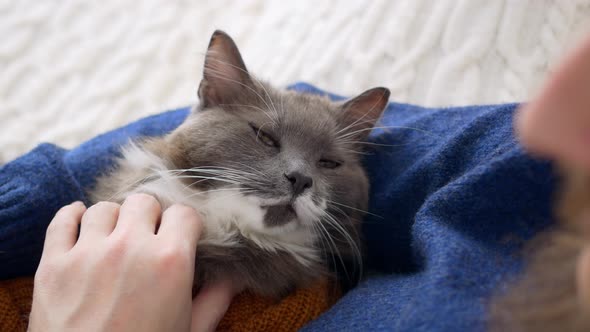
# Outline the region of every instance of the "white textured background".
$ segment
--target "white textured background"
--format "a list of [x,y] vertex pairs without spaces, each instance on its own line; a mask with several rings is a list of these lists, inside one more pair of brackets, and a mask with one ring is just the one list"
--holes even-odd
[[111,0],[107,1],[39,0],[0,0],[0,158],[11,159],[46,140],[69,148],[95,135],[146,115],[194,102],[205,49],[210,35],[215,28],[224,29],[235,38],[251,71],[282,86],[295,81],[304,80],[341,94],[352,94],[377,85],[388,86],[392,92],[392,100],[429,105],[448,105],[521,101],[528,98],[564,51],[589,30],[590,22],[590,0],[496,0],[318,1],[231,1]]

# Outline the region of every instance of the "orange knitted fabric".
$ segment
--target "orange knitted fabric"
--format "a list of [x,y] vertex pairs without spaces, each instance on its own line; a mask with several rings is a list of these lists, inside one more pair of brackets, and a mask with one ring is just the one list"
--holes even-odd
[[[275,332],[288,331],[296,331],[306,323],[316,318],[336,301],[340,295],[335,284],[322,279],[308,288],[300,289],[278,302],[248,293],[242,293],[236,297],[218,327],[218,331],[271,331]],[[26,331],[28,315],[30,311],[33,291],[33,278],[27,277],[0,282],[0,332],[17,332]]]
[[33,278],[29,277],[14,279],[12,280],[0,281],[0,331],[5,332],[17,332],[26,331],[27,327],[28,315],[31,309],[31,305],[33,289]]
[[268,331],[276,332],[297,331],[306,323],[316,318],[322,313],[332,306],[341,295],[335,283],[324,280],[320,280],[309,287],[298,289],[290,295],[278,302],[245,292],[237,296],[233,301],[224,317],[218,326],[218,331],[230,332],[247,331]]

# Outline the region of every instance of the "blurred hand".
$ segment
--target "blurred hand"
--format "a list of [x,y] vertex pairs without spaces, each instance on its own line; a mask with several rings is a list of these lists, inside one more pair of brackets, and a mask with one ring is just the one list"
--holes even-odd
[[516,118],[516,130],[522,144],[531,152],[563,162],[569,165],[585,168],[590,172],[590,37],[580,45],[581,46],[566,58],[542,89],[537,97],[519,111]]
[[[120,206],[114,203],[102,202],[87,209],[81,202],[62,207],[48,227],[42,258],[36,274],[32,308],[29,324],[29,331],[199,331],[212,331],[225,312],[234,294],[232,287],[227,282],[207,287],[193,300],[191,294],[194,274],[197,243],[202,229],[201,220],[193,209],[185,206],[174,205],[162,213],[159,203],[151,196],[140,194],[131,196]],[[79,224],[81,233],[77,239]]]
[[[539,96],[519,111],[516,118],[516,130],[522,144],[531,152],[560,162],[569,167],[574,166],[590,174],[590,37],[568,56],[541,90]],[[590,243],[581,253],[578,259],[577,270],[577,288],[582,308],[590,313]],[[590,214],[587,219],[590,225]],[[590,201],[586,203],[590,206]]]

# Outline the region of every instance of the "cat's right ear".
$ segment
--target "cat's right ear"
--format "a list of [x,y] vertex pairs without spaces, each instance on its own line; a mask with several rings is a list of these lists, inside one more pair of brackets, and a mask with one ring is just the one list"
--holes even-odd
[[366,91],[354,98],[345,102],[342,106],[340,122],[346,130],[346,135],[354,138],[358,140],[362,140],[366,139],[370,131],[381,116],[387,105],[390,94],[389,89],[382,87],[378,87]]
[[216,30],[212,35],[205,58],[203,77],[199,87],[198,94],[202,108],[217,106],[231,103],[238,95],[243,93],[250,87],[252,80],[248,72],[236,45],[229,35],[222,31]]

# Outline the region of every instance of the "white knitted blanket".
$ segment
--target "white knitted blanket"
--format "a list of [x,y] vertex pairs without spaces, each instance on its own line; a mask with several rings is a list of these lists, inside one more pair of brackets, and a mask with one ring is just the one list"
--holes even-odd
[[0,0],[0,158],[11,159],[46,140],[69,148],[97,134],[150,114],[195,102],[204,52],[211,33],[216,28],[223,29],[235,38],[251,71],[279,85],[283,85],[302,80],[341,94],[354,94],[371,87],[381,85],[392,89],[392,100],[427,105],[448,105],[518,101],[526,100],[567,47],[586,32],[590,21],[590,0],[460,0],[302,1],[238,1],[106,0],[100,1]]

